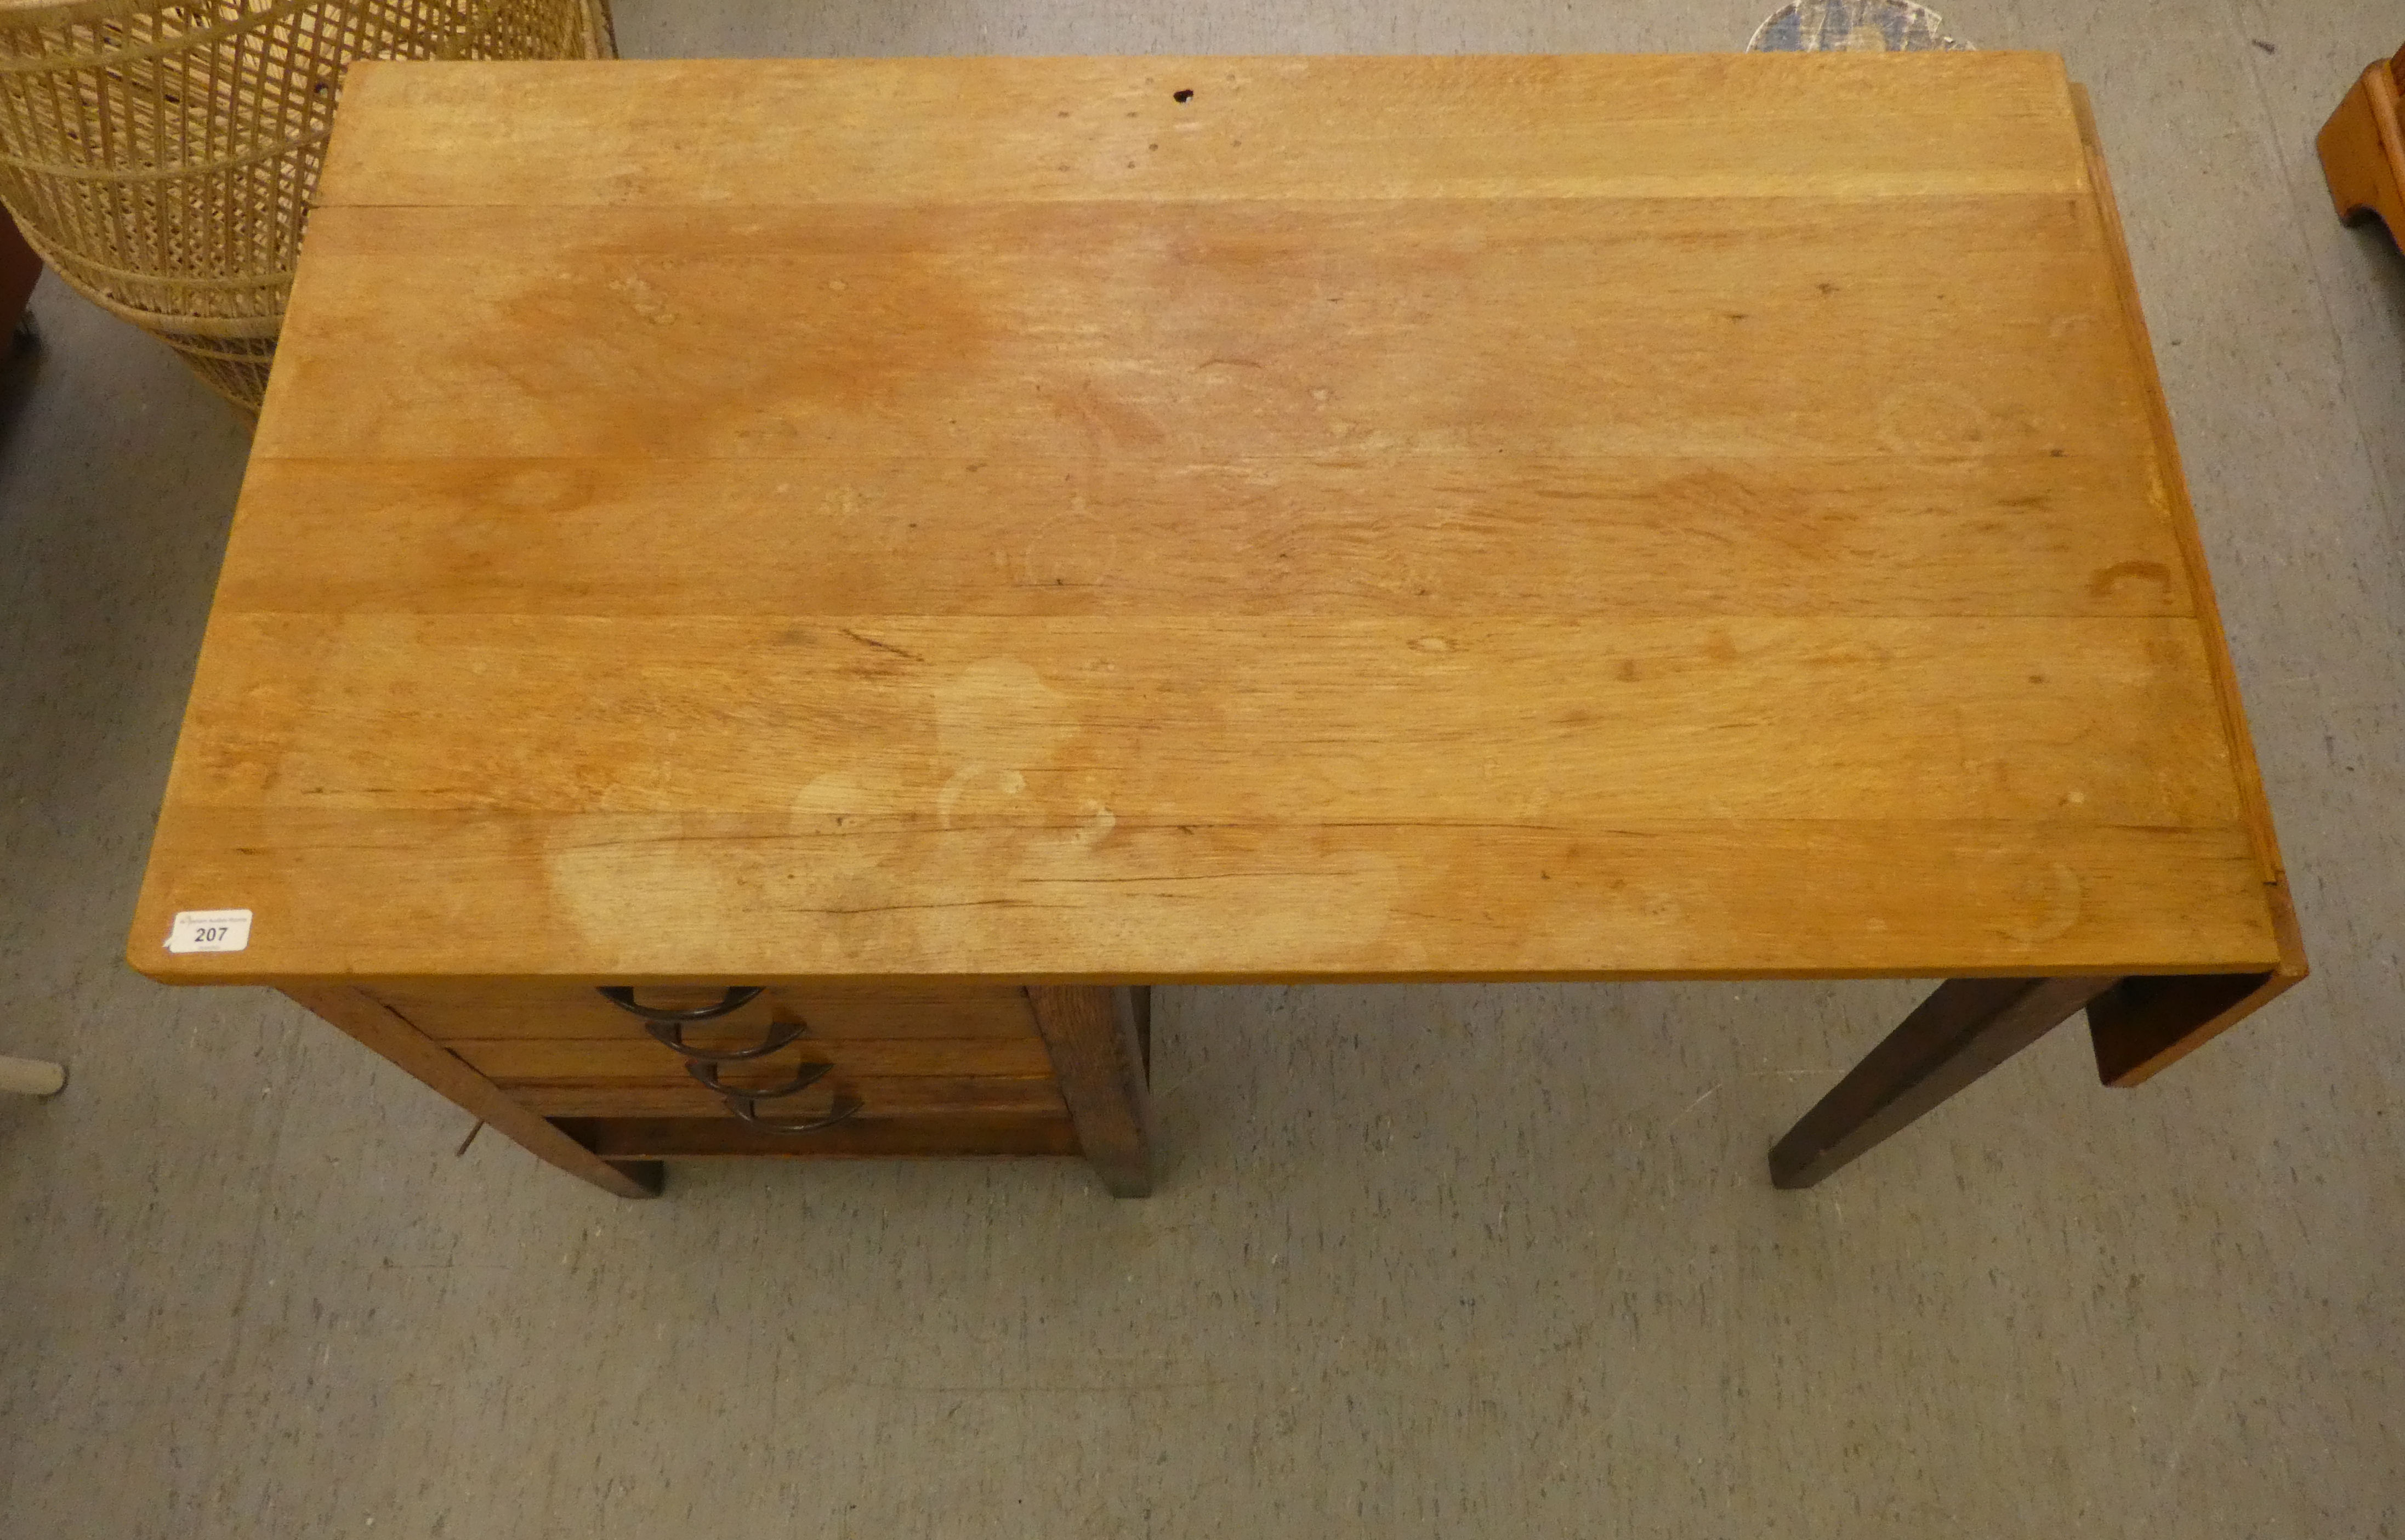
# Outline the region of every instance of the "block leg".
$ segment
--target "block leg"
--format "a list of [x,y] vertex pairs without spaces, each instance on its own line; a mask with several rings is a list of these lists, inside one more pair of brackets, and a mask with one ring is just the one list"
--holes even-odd
[[1777,1143],[1769,1156],[1774,1185],[1791,1189],[1809,1187],[1857,1158],[2064,1021],[2115,983],[2111,977],[1951,980],[1941,986]]

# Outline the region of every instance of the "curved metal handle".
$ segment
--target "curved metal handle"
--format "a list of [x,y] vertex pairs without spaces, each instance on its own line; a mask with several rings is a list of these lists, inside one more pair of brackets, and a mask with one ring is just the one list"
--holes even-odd
[[781,1024],[772,1021],[759,1044],[743,1049],[705,1049],[688,1043],[683,1037],[684,1026],[723,1018],[756,999],[764,991],[762,986],[729,986],[716,1005],[676,1010],[642,1006],[635,1000],[633,988],[625,986],[597,986],[598,992],[614,1006],[642,1019],[651,1037],[693,1062],[738,1063],[767,1056],[797,1039],[809,1030],[806,1021]]
[[728,1015],[759,996],[766,986],[731,986],[726,989],[721,1001],[714,1005],[685,1010],[668,1010],[642,1006],[636,1001],[634,988],[626,986],[597,986],[598,992],[613,1005],[649,1023],[677,1024],[699,1023]]
[[856,1097],[839,1094],[831,1111],[820,1117],[799,1122],[779,1122],[759,1117],[752,1095],[733,1095],[726,1097],[727,1104],[737,1118],[766,1132],[782,1135],[805,1134],[842,1123],[855,1116],[861,1109],[861,1104]]
[[800,1038],[809,1031],[806,1021],[781,1024],[772,1022],[767,1034],[759,1044],[743,1049],[715,1050],[696,1047],[682,1040],[683,1024],[646,1023],[646,1029],[656,1040],[685,1057],[690,1064],[696,1062],[706,1064],[738,1063],[765,1057]]
[[793,1078],[780,1085],[757,1088],[729,1085],[719,1081],[716,1063],[688,1062],[687,1070],[692,1078],[712,1091],[728,1097],[748,1100],[773,1100],[795,1095],[822,1079],[835,1067],[832,1064],[805,1062],[795,1066]]
[[685,1057],[688,1075],[721,1096],[737,1118],[766,1132],[783,1135],[804,1134],[845,1122],[862,1110],[858,1098],[839,1092],[829,1113],[793,1123],[760,1117],[756,1103],[792,1096],[816,1083],[834,1069],[833,1064],[807,1062],[796,1065],[791,1078],[781,1084],[760,1088],[731,1087],[720,1081],[718,1066],[763,1058],[797,1040],[809,1031],[807,1021],[771,1022],[760,1044],[738,1050],[707,1050],[684,1042],[684,1027],[725,1017],[763,995],[764,986],[728,986],[717,1005],[683,1010],[667,1010],[639,1005],[631,986],[597,986],[598,992],[612,1004],[641,1019],[652,1038]]

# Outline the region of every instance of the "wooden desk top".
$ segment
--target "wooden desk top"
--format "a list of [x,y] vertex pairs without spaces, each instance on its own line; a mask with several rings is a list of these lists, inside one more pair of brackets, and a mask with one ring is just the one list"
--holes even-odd
[[[1973,52],[1907,56],[819,61],[358,65],[346,90],[130,946],[135,967],[177,982],[439,975],[738,980],[965,975],[1050,981],[2039,974],[2300,968],[2271,837],[2118,236],[2055,57]],[[246,952],[171,956],[161,944],[175,911],[253,910]]]

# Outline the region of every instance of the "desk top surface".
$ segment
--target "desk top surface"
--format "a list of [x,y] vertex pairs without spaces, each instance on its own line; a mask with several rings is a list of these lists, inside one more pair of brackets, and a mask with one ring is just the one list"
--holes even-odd
[[[131,940],[136,967],[178,982],[431,974],[736,980],[947,975],[1052,980],[1907,975],[2269,968],[2295,947],[2270,830],[2114,219],[2054,57],[1982,53],[1908,56],[809,61],[359,65],[341,110]],[[246,951],[169,954],[175,911],[253,911]]]

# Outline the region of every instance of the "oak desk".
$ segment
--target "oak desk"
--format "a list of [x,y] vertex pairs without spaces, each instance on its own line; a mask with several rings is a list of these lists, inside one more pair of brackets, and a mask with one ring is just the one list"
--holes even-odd
[[2085,106],[2051,55],[1919,55],[361,64],[348,82],[171,780],[130,955],[165,982],[275,984],[550,1161],[626,1194],[688,1154],[1086,1153],[1118,1193],[1147,1184],[1142,985],[1167,982],[1927,977],[1951,979],[1773,1152],[1776,1180],[1809,1183],[2085,1006],[2105,1080],[2137,1082],[2303,975],[2301,949]]

